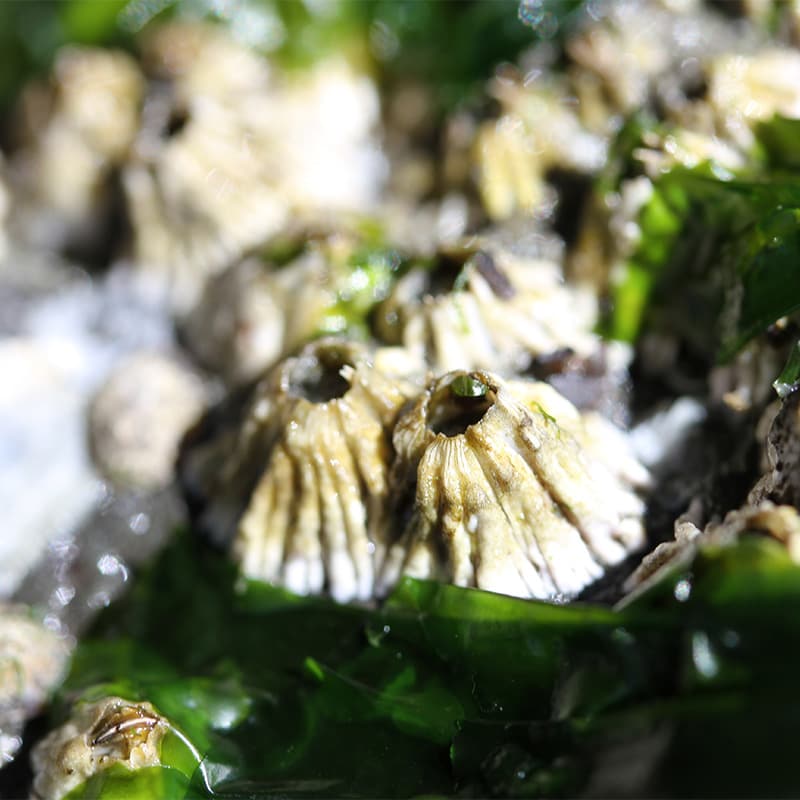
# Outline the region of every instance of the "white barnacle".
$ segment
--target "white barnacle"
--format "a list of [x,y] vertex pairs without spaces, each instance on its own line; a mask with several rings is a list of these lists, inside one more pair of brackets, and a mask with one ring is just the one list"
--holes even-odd
[[585,356],[597,349],[599,339],[591,332],[597,317],[597,298],[588,288],[565,286],[559,265],[550,261],[519,256],[495,244],[467,243],[439,254],[431,268],[415,267],[401,278],[377,314],[378,333],[387,341],[403,345],[439,371],[480,368],[504,372],[522,371],[528,367],[534,357],[566,348]]
[[[340,340],[326,339],[309,344],[300,354],[281,363],[257,385],[233,436],[222,436],[208,446],[222,458],[210,458],[212,476],[203,490],[208,502],[201,521],[218,540],[232,541],[232,554],[246,577],[278,584],[300,594],[327,592],[340,601],[372,598],[376,562],[384,551],[389,518],[387,506],[391,427],[400,407],[414,391],[410,383],[377,370],[365,346]],[[380,358],[385,366],[393,360]]]
[[27,129],[27,141],[11,162],[10,174],[15,200],[12,222],[23,237],[54,248],[97,238],[112,207],[112,175],[128,158],[139,124],[140,107],[145,88],[144,79],[135,61],[125,52],[68,46],[58,53],[49,86],[30,86],[23,95],[21,126]]
[[708,103],[717,116],[723,134],[744,149],[751,147],[755,138],[750,129],[755,123],[767,120],[776,114],[791,118],[800,118],[800,56],[795,49],[773,47],[751,54],[734,53],[721,56],[711,61],[708,70]]
[[353,258],[362,243],[359,237],[345,231],[312,237],[298,247],[299,253],[287,263],[277,264],[267,257],[253,256],[240,262],[209,281],[199,302],[185,318],[183,330],[187,345],[205,365],[223,374],[230,383],[240,383],[253,379],[321,332],[332,333],[336,323],[347,325],[348,319],[335,308],[343,297],[362,296],[365,308],[354,315],[360,323],[368,307],[382,299],[388,289],[390,264],[370,278],[365,268],[353,266]]
[[50,630],[24,607],[0,604],[0,768],[13,758],[22,741],[21,736],[25,721],[40,711],[52,690],[56,687],[64,672],[69,654],[69,646],[63,637]]
[[112,695],[96,702],[80,704],[68,720],[38,743],[32,752],[34,775],[33,788],[38,800],[60,800],[92,776],[119,763],[131,770],[160,765],[161,742],[171,725],[147,702],[132,702]]
[[259,54],[232,39],[221,27],[183,22],[157,28],[144,43],[145,62],[160,81],[154,84],[145,104],[143,124],[133,158],[122,176],[132,223],[135,262],[141,268],[167,281],[175,308],[182,311],[192,306],[207,279],[282,229],[291,217],[311,210],[367,208],[375,199],[382,173],[374,158],[377,149],[372,137],[378,118],[377,96],[371,81],[350,71],[344,64],[325,62],[299,78],[278,72]]
[[500,103],[503,112],[499,118],[486,121],[478,128],[473,145],[478,187],[484,207],[491,219],[506,219],[520,213],[527,214],[543,211],[552,200],[546,185],[546,173],[555,167],[585,172],[595,171],[602,165],[606,154],[606,143],[602,137],[591,132],[583,125],[576,112],[576,104],[570,102],[566,87],[540,80],[529,83],[520,78],[503,77],[491,83],[491,91]]
[[532,382],[505,382],[493,374],[481,371],[449,373],[435,380],[396,423],[393,438],[396,454],[392,472],[392,488],[398,498],[398,509],[406,508],[404,529],[388,550],[378,586],[386,592],[402,574],[423,578],[431,578],[517,596],[543,599],[574,595],[645,542],[642,524],[643,503],[633,489],[647,482],[647,473],[630,454],[624,436],[599,416],[583,415],[548,385]]

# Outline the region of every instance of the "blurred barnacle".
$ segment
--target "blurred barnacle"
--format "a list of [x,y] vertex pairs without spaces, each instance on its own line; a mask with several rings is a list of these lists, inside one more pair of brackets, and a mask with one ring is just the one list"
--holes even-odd
[[148,702],[132,702],[119,697],[111,696],[95,702],[79,704],[65,723],[53,731],[37,744],[32,753],[32,761],[34,773],[33,787],[35,795],[39,800],[60,800],[92,776],[115,765],[121,765],[131,770],[160,765],[161,742],[171,726]]
[[548,83],[542,78],[528,81],[517,75],[496,76],[491,86],[491,92],[500,103],[502,111],[500,117],[481,124],[475,137],[474,150],[478,171],[478,183],[484,207],[492,219],[505,219],[517,213],[542,213],[551,202],[545,178],[548,171],[557,168],[581,172],[593,172],[601,166],[606,156],[604,139],[589,132],[580,122],[575,107],[564,86]]
[[326,61],[301,74],[278,74],[265,60],[230,39],[222,28],[177,22],[165,29],[157,29],[145,45],[145,60],[164,81],[151,92],[144,110],[145,123],[124,181],[133,226],[135,259],[140,266],[167,277],[175,306],[181,311],[190,308],[209,276],[231,264],[282,228],[291,216],[320,209],[366,209],[376,200],[384,165],[372,135],[378,120],[378,98],[373,84],[340,61]]
[[22,742],[21,735],[26,720],[38,713],[62,677],[69,655],[69,646],[63,638],[46,627],[24,607],[0,604],[0,768],[13,759]]
[[[233,429],[220,431],[205,444],[199,443],[184,458],[184,480],[203,505],[199,522],[218,543],[232,543],[232,554],[247,578],[275,583],[301,594],[328,592],[337,600],[366,599],[373,596],[375,565],[383,553],[389,516],[387,506],[387,478],[390,455],[390,430],[400,407],[413,393],[413,385],[373,366],[369,350],[359,343],[327,338],[307,345],[297,356],[285,360],[256,385],[242,415],[235,420]],[[377,359],[383,368],[392,369],[392,356]]]
[[82,248],[88,250],[101,244],[114,209],[114,174],[127,158],[137,130],[145,82],[135,62],[125,52],[68,46],[58,53],[49,86],[31,85],[23,95],[21,126],[24,144],[11,161],[9,175],[14,193],[13,228],[26,240],[53,248]]
[[379,591],[386,591],[403,574],[421,578],[431,578],[523,597],[554,599],[571,597],[602,575],[606,567],[619,562],[645,542],[642,524],[643,502],[632,489],[647,482],[647,472],[632,458],[624,435],[598,415],[582,415],[549,385],[533,382],[505,382],[492,373],[456,371],[432,381],[422,395],[399,418],[392,437],[396,454],[390,478],[397,516],[405,527],[390,547],[380,575]]
[[376,331],[383,341],[403,345],[440,371],[462,368],[489,368],[501,372],[523,371],[535,356],[567,348],[585,356],[597,347],[597,339],[592,332],[597,313],[596,297],[590,290],[564,285],[560,269],[555,262],[518,255],[490,241],[470,240],[441,250],[430,264],[412,268],[398,280],[389,297],[378,308],[375,317]]
[[708,67],[708,102],[715,112],[722,133],[743,150],[749,149],[755,143],[751,128],[754,123],[767,120],[776,114],[791,118],[800,118],[800,53],[793,49],[772,47],[748,55],[736,52],[713,59]]
[[197,305],[187,317],[183,326],[186,343],[204,364],[222,373],[229,382],[236,383],[252,379],[311,339],[322,334],[344,333],[365,338],[367,316],[373,306],[386,297],[402,261],[400,254],[389,247],[369,243],[355,233],[341,232],[336,234],[311,236],[303,243],[301,236],[288,242],[288,263],[279,263],[286,256],[275,246],[264,250],[261,255],[249,257],[211,280]]
[[191,425],[199,419],[205,407],[205,393],[199,377],[174,359],[160,354],[143,352],[134,354],[122,361],[95,395],[89,408],[89,438],[94,461],[103,474],[119,485],[158,489],[172,481],[179,442]]
[[654,79],[668,70],[673,58],[670,25],[674,16],[657,3],[624,1],[603,6],[605,13],[601,19],[570,39],[567,45],[569,56],[584,70],[600,79],[612,111],[627,113],[647,104]]

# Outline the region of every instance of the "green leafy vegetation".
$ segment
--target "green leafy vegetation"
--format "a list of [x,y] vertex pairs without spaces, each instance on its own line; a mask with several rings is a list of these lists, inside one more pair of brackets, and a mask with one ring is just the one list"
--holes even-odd
[[182,535],[137,582],[128,598],[101,618],[90,639],[79,646],[62,697],[95,697],[110,693],[150,701],[180,729],[204,757],[187,781],[186,751],[162,752],[163,767],[130,774],[121,769],[98,774],[72,798],[156,797],[290,797],[335,796],[364,797],[453,796],[734,796],[764,792],[778,796],[794,785],[794,742],[800,727],[794,682],[796,621],[800,616],[800,570],[780,544],[759,536],[745,537],[737,546],[703,551],[689,566],[677,569],[621,611],[586,605],[560,606],[405,579],[380,610],[338,605],[239,580],[225,558]]
[[710,360],[731,358],[744,344],[784,316],[800,309],[800,273],[796,268],[800,254],[800,183],[789,169],[793,159],[786,146],[787,120],[778,120],[764,128],[766,162],[756,162],[748,174],[735,177],[704,165],[694,169],[676,167],[655,180],[653,194],[639,215],[641,239],[614,291],[613,336],[633,341],[643,324],[679,335],[694,352]]

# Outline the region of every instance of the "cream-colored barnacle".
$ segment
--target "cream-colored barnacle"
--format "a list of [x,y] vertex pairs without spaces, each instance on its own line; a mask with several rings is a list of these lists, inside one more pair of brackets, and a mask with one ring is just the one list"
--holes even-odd
[[604,161],[606,149],[604,140],[586,129],[577,116],[574,104],[565,87],[540,81],[526,81],[520,76],[504,76],[494,80],[489,89],[500,103],[503,113],[497,118],[483,123],[477,131],[474,144],[474,154],[478,175],[478,186],[485,209],[492,219],[505,219],[517,213],[528,214],[543,210],[552,199],[552,192],[548,192],[545,177],[548,170],[559,168],[588,172],[598,169]]
[[21,734],[26,720],[38,713],[62,677],[68,660],[70,649],[65,639],[47,628],[24,607],[0,604],[0,768],[14,757],[22,742]]
[[646,473],[627,452],[623,436],[595,417],[590,422],[550,387],[535,383],[507,382],[488,372],[456,372],[437,378],[397,422],[393,438],[396,454],[392,472],[392,489],[408,509],[403,532],[389,549],[378,587],[386,592],[402,574],[420,578],[434,578],[516,596],[547,599],[573,596],[644,543],[641,499],[633,492],[632,483],[646,480]]
[[386,296],[395,269],[401,257],[389,248],[368,250],[359,236],[345,231],[325,235],[310,235],[300,246],[301,238],[289,238],[288,245],[298,245],[299,253],[287,263],[278,263],[266,256],[251,256],[213,278],[207,285],[199,302],[185,318],[183,329],[186,344],[205,365],[223,374],[231,384],[253,379],[320,333],[338,333],[349,326],[364,327],[368,310]]
[[161,742],[171,725],[147,702],[133,702],[113,696],[95,702],[79,705],[70,719],[43,739],[33,750],[34,791],[39,800],[60,800],[92,776],[118,763],[132,770],[159,765]]
[[[300,354],[281,363],[257,386],[235,443],[221,466],[217,484],[211,488],[206,523],[231,529],[221,537],[233,537],[232,551],[245,577],[276,583],[302,595],[326,591],[339,601],[372,597],[376,562],[384,551],[388,518],[386,503],[391,427],[400,407],[414,391],[410,384],[376,370],[364,345],[329,338],[308,345]],[[243,490],[243,513],[230,515],[231,506],[239,506]]]
[[181,311],[192,305],[207,278],[232,263],[282,229],[291,217],[321,209],[368,209],[376,200],[384,166],[373,136],[380,112],[376,90],[368,78],[355,74],[341,62],[325,62],[299,76],[275,70],[260,54],[235,40],[221,26],[177,23],[154,30],[144,43],[145,62],[162,81],[149,94],[133,160],[123,175],[133,231],[134,256],[138,266],[170,281],[172,302]]
[[61,246],[75,239],[97,236],[97,230],[111,205],[110,176],[127,158],[138,128],[141,103],[144,92],[144,80],[134,60],[124,52],[89,48],[71,47],[58,52],[49,89],[33,86],[23,96],[22,127],[27,128],[30,141],[13,159],[12,173],[19,203],[14,215],[22,234],[52,246]]
[[737,53],[718,57],[710,63],[708,71],[708,102],[718,117],[723,133],[741,147],[749,148],[755,140],[750,128],[755,123],[766,120],[777,114],[792,118],[800,118],[800,54],[793,48],[770,48],[754,54],[746,55]]
[[596,296],[589,289],[565,286],[559,265],[549,261],[518,256],[498,246],[468,244],[439,254],[431,267],[415,267],[399,280],[386,302],[379,308],[376,320],[378,333],[386,341],[403,345],[439,371],[479,368],[490,369],[503,373],[525,370],[535,356],[566,348],[586,356],[597,348],[598,341],[592,330],[597,314]]

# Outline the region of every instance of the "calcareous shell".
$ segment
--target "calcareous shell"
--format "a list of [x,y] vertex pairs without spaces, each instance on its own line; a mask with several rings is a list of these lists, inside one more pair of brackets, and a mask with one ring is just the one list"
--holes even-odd
[[396,455],[391,478],[398,510],[406,515],[405,529],[391,548],[381,574],[380,589],[386,591],[401,574],[436,579],[523,597],[555,599],[572,596],[644,544],[643,503],[631,487],[646,484],[647,474],[629,453],[624,435],[599,416],[581,414],[549,385],[532,382],[507,382],[488,372],[451,372],[436,380],[398,420],[393,437]]

